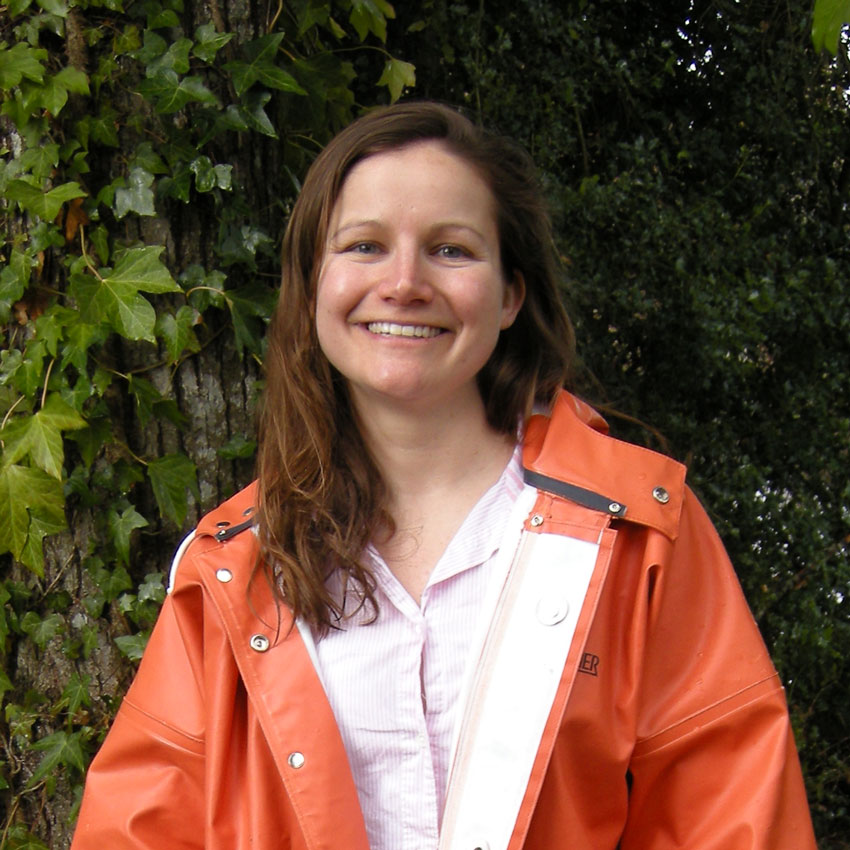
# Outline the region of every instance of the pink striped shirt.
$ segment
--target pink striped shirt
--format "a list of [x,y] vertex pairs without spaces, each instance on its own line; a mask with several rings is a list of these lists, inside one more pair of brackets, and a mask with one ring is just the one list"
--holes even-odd
[[[523,487],[520,451],[518,447],[499,480],[477,502],[435,566],[417,605],[373,548],[368,551],[377,585],[378,619],[367,625],[368,613],[359,614],[316,642],[319,670],[347,751],[367,827],[371,850],[424,850],[437,847],[461,687],[473,639],[480,628],[481,605],[492,576],[495,559],[512,507]],[[340,582],[332,577],[330,585],[340,593]]]

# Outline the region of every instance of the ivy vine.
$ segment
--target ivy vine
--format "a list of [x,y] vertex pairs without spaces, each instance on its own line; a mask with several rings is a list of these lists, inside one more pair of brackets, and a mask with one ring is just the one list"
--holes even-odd
[[[180,526],[199,490],[195,465],[183,452],[144,457],[133,452],[114,420],[112,402],[117,393],[132,398],[142,427],[156,419],[181,427],[186,420],[169,388],[151,379],[154,367],[174,369],[206,347],[225,321],[240,355],[262,358],[262,330],[275,302],[275,289],[256,274],[272,258],[277,235],[252,209],[235,160],[228,157],[246,135],[276,144],[294,196],[304,167],[330,135],[354,115],[357,74],[368,73],[391,101],[416,82],[413,66],[386,53],[387,23],[396,15],[387,0],[302,0],[280,5],[259,29],[238,18],[229,32],[217,2],[205,21],[181,0],[8,0],[0,34],[0,213],[4,225],[0,265],[0,323],[6,330],[0,358],[0,554],[6,562],[0,582],[0,695],[3,701],[0,789],[10,804],[0,831],[0,848],[46,848],[19,814],[28,794],[52,795],[61,775],[79,792],[85,768],[110,719],[94,715],[88,675],[73,671],[59,697],[19,689],[7,673],[9,660],[27,643],[36,658],[57,639],[67,659],[88,659],[100,646],[102,615],[111,605],[124,616],[128,632],[113,639],[123,656],[137,661],[165,594],[161,572],[150,573],[138,584],[128,571],[138,530],[161,518]],[[144,221],[176,215],[183,206],[204,203],[216,218],[215,267],[169,268],[165,246],[145,238]],[[45,575],[44,539],[63,531],[71,507],[96,508],[96,534],[83,563],[95,592],[73,601],[56,576]],[[117,339],[138,347],[140,367],[121,371],[112,355]],[[224,457],[250,457],[255,445],[242,436],[221,449]],[[281,220],[292,198],[279,200]]]

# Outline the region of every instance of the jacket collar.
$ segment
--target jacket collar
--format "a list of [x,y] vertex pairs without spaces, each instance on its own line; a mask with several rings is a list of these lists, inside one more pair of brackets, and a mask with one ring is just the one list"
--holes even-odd
[[642,447],[620,441],[607,435],[607,425],[599,414],[582,401],[564,391],[557,398],[550,416],[533,415],[527,423],[523,451],[523,463],[527,481],[540,489],[618,518],[657,529],[671,539],[676,539],[684,492],[685,467],[672,459]]

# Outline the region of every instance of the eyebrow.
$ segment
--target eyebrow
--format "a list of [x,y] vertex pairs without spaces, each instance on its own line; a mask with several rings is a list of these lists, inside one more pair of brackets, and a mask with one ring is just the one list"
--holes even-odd
[[[446,230],[462,230],[472,234],[482,241],[486,241],[485,236],[478,230],[470,225],[459,222],[451,221],[437,222],[429,228],[429,233],[436,233]],[[329,239],[333,240],[350,230],[357,229],[361,227],[372,226],[382,228],[386,226],[380,221],[376,219],[363,219],[345,223],[330,235]]]

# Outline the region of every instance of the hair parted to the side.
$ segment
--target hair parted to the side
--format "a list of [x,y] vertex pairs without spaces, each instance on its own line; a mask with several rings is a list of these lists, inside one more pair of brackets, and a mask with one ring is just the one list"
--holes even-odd
[[490,427],[499,432],[513,435],[536,403],[548,407],[570,376],[575,336],[559,296],[550,222],[531,158],[512,141],[482,129],[449,107],[431,102],[410,102],[374,110],[349,125],[332,140],[311,166],[287,227],[282,248],[282,281],[278,305],[270,327],[265,361],[266,387],[260,415],[258,465],[258,532],[265,568],[274,573],[275,585],[295,615],[322,629],[334,626],[345,613],[324,585],[330,569],[343,570],[358,603],[375,607],[373,578],[361,561],[363,550],[379,529],[393,528],[385,507],[385,487],[361,437],[343,379],[328,362],[319,346],[315,322],[316,287],[332,211],[348,173],[356,163],[370,156],[423,141],[438,141],[477,170],[491,189],[496,202],[502,268],[507,282],[523,277],[526,300],[512,326],[502,331],[494,353],[477,377]]

